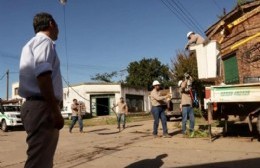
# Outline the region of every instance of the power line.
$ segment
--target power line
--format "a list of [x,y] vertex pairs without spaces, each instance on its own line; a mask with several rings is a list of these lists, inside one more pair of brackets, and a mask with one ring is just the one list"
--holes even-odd
[[177,7],[179,7],[179,8],[184,14],[195,26],[196,27],[197,27],[200,33],[204,34],[204,32],[202,26],[200,24],[191,14],[183,5],[180,1],[176,0],[172,0],[175,4],[176,2]]
[[6,71],[0,79],[1,81],[6,75]]
[[176,2],[173,0],[161,0],[162,3],[178,18],[183,24],[187,26],[188,29],[194,30],[194,29],[198,31],[199,33],[204,34],[203,29],[200,25],[192,16],[179,1],[176,0]]
[[[63,80],[70,89],[74,91],[77,95],[86,101],[87,101],[91,103],[91,101],[83,96],[72,87],[68,82],[68,80],[67,82],[63,76],[62,75]],[[97,104],[95,105],[102,106],[108,108],[110,107],[102,104],[95,103]]]
[[214,5],[221,11],[222,9],[219,5],[215,0],[213,0]]
[[[187,28],[191,29],[193,28],[189,26],[191,25],[189,25],[185,22],[183,21],[181,17],[177,14],[178,13],[174,11],[170,6],[172,6],[171,3],[169,7],[169,4],[166,3],[162,0],[161,1],[162,3],[176,16],[179,20],[180,21],[185,25],[187,26]],[[167,2],[169,3],[168,0]]]

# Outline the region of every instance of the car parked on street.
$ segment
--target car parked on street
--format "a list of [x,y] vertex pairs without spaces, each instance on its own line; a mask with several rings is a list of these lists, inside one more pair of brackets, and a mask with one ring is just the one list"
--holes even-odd
[[20,112],[21,106],[19,105],[1,105],[0,103],[0,125],[3,132],[8,132],[6,131],[10,130],[15,127],[19,127],[23,125],[22,123],[21,116],[21,110]]

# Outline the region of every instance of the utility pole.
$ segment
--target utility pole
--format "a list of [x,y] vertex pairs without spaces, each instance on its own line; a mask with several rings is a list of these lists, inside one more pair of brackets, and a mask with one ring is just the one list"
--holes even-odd
[[6,89],[7,87],[6,94],[6,99],[8,102],[9,96],[9,68],[6,73],[7,79],[6,86],[7,84]]

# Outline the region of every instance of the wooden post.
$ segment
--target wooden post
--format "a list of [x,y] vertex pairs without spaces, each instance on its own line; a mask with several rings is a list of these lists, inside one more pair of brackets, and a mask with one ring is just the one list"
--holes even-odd
[[212,103],[209,102],[208,105],[208,128],[210,141],[212,142],[212,131],[211,133],[212,129],[211,131],[212,117]]

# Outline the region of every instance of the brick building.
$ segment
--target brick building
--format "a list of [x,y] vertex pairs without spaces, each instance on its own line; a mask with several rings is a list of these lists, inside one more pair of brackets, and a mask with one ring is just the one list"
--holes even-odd
[[220,53],[217,68],[219,79],[217,83],[223,80],[226,84],[247,83],[260,82],[260,12],[260,0],[249,2],[237,7],[227,14],[223,16],[220,20],[206,30],[207,37],[211,40],[216,40],[220,45]]

